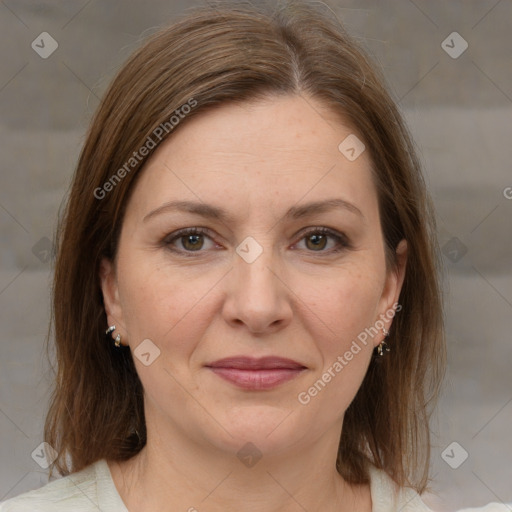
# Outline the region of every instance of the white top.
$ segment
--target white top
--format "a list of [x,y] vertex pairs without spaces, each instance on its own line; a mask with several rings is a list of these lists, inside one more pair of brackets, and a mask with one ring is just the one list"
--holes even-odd
[[[30,491],[0,503],[0,512],[99,512],[129,512],[122,500],[114,484],[106,459],[102,459],[78,472],[62,477],[50,482],[38,489]],[[395,494],[397,486],[385,472],[370,465],[370,478],[371,496],[373,504],[372,512],[397,512],[433,512],[424,503],[416,492],[409,488],[402,488]],[[465,509],[458,512],[510,512],[510,508],[505,504],[491,503],[485,507]]]

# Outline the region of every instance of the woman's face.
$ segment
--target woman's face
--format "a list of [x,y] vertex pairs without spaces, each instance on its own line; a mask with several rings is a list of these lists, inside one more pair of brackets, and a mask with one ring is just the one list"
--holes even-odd
[[[242,105],[226,105],[189,120],[158,148],[146,165],[128,203],[122,227],[115,267],[105,260],[102,266],[102,284],[108,318],[134,353],[134,361],[144,388],[148,437],[153,432],[189,440],[201,446],[237,453],[249,441],[264,454],[278,454],[289,448],[307,447],[322,436],[338,441],[344,413],[361,385],[374,348],[383,338],[382,325],[389,329],[403,278],[403,259],[398,271],[387,272],[376,190],[371,178],[369,153],[351,144],[350,139],[337,148],[353,131],[315,100],[290,95]],[[179,230],[201,228],[201,233],[187,234]],[[406,255],[403,241],[399,256]]]

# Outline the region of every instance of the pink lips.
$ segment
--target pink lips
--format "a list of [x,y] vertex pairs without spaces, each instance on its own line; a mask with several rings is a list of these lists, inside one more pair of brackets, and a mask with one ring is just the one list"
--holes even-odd
[[257,390],[267,390],[292,379],[301,373],[306,367],[295,361],[283,358],[270,356],[262,358],[236,357],[222,359],[207,365],[216,375],[244,389]]

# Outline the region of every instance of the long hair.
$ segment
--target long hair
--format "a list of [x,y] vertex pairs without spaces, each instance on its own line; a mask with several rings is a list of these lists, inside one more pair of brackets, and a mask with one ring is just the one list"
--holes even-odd
[[99,459],[126,460],[138,453],[146,443],[143,391],[129,348],[116,349],[105,337],[107,323],[99,279],[99,264],[103,257],[114,259],[126,204],[139,174],[156,147],[195,116],[227,103],[244,102],[273,95],[305,95],[317,99],[351,125],[368,149],[377,193],[388,268],[395,266],[395,249],[402,238],[409,244],[406,271],[399,301],[402,307],[389,329],[394,351],[379,365],[371,364],[361,386],[345,414],[338,451],[337,470],[348,482],[367,483],[369,462],[386,471],[401,486],[408,485],[423,493],[428,482],[430,449],[429,416],[440,390],[445,364],[445,344],[439,276],[440,261],[434,213],[411,137],[378,69],[332,15],[308,4],[292,1],[274,10],[224,3],[198,9],[156,33],[127,60],[113,80],[93,118],[75,172],[67,202],[56,232],[57,253],[53,292],[53,318],[57,368],[54,389],[45,426],[45,439],[59,454],[52,467],[64,475],[77,471]]

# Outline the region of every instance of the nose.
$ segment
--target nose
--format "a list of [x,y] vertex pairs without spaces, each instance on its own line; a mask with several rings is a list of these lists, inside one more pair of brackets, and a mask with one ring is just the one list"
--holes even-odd
[[237,254],[234,255],[233,268],[228,277],[227,293],[223,309],[223,314],[227,322],[238,328],[244,326],[254,335],[263,335],[272,333],[284,328],[292,321],[292,302],[293,293],[281,275],[280,268],[270,249],[265,248],[255,261],[249,262]]

